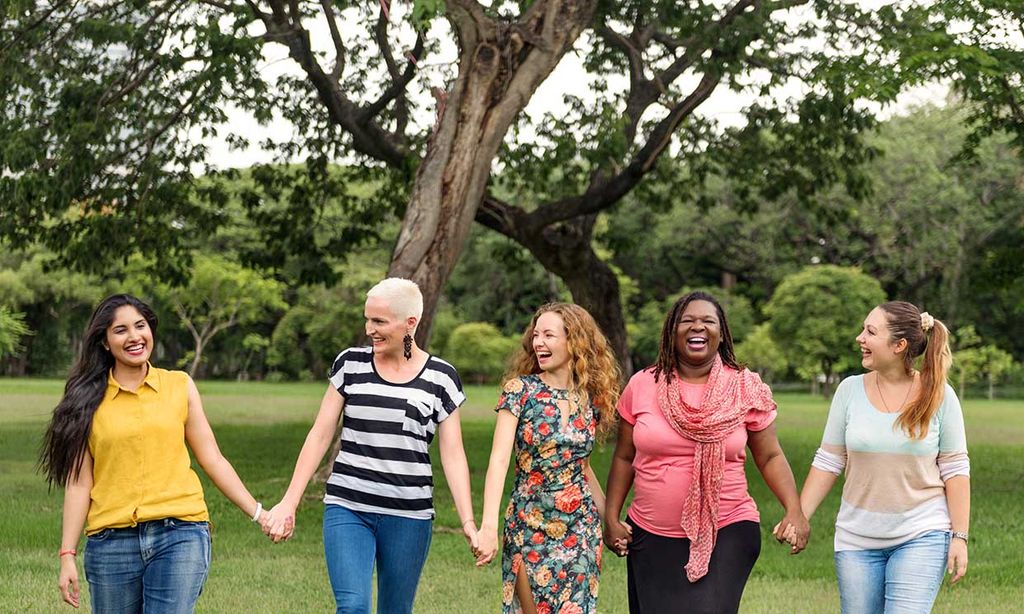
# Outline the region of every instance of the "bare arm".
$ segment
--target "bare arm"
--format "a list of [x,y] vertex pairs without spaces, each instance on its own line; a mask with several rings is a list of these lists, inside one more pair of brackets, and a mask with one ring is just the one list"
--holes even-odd
[[505,480],[519,419],[508,410],[497,411],[495,429],[485,482],[484,503],[481,522],[477,562],[478,566],[488,564],[497,553],[497,536],[498,516]]
[[297,459],[290,483],[280,503],[271,510],[271,518],[268,522],[271,528],[269,535],[275,542],[290,536],[294,525],[295,513],[308,484],[332,442],[344,407],[344,397],[332,386],[328,385],[322,400],[321,405],[313,425],[308,433]]
[[[946,498],[950,514],[952,531],[965,533],[969,533],[970,515],[970,478],[966,475],[956,475],[946,480],[945,485]],[[957,582],[966,572],[968,563],[967,542],[954,536],[950,543],[947,566],[947,571],[952,575],[951,583]]]
[[785,509],[785,515],[775,536],[779,540],[791,526],[795,532],[795,538],[792,544],[791,553],[795,554],[805,549],[810,530],[810,526],[801,508],[799,495],[796,486],[795,479],[790,466],[779,443],[774,424],[760,431],[748,431],[748,445],[756,464],[766,483],[773,492]]
[[632,486],[635,474],[632,463],[636,453],[636,449],[633,442],[633,426],[623,419],[619,420],[617,439],[607,482],[604,521],[604,540],[607,546],[620,556],[624,556],[628,551],[628,544],[631,540],[631,527],[621,520],[622,507],[628,493]]
[[[91,492],[93,484],[93,464],[91,455],[86,449],[78,478],[72,476],[66,485],[63,505],[62,524],[61,552],[76,550],[86,522],[91,502]],[[64,602],[76,608],[80,608],[80,594],[78,573],[75,556],[69,553],[60,555],[60,567],[58,583]]]
[[813,516],[820,504],[838,479],[838,475],[811,466],[801,492],[800,498],[801,508],[803,513],[808,520]]
[[221,453],[213,432],[205,415],[199,393],[191,377],[188,382],[188,415],[185,425],[185,438],[198,463],[222,493],[244,513],[251,518],[257,510],[257,502],[244,485],[231,464]]
[[589,457],[585,462],[585,477],[590,488],[592,496],[599,513],[600,520],[604,522],[606,499],[600,483],[595,474],[590,463]]
[[463,533],[473,550],[477,547],[477,530],[475,523],[470,484],[470,475],[461,432],[460,413],[456,410],[438,426],[439,446],[441,461],[446,480],[453,497]]

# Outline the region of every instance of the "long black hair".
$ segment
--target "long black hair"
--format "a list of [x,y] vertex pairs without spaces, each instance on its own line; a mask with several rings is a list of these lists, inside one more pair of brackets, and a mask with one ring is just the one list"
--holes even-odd
[[85,331],[81,350],[68,376],[63,396],[53,411],[52,417],[43,439],[39,465],[51,488],[54,484],[64,487],[71,478],[78,479],[84,458],[94,415],[106,392],[109,371],[115,362],[111,352],[104,346],[107,330],[112,324],[115,312],[122,306],[131,306],[138,310],[155,335],[158,319],[151,308],[136,297],[126,294],[117,294],[108,297],[99,303],[92,315]]
[[734,344],[723,307],[715,297],[703,291],[693,291],[678,299],[670,311],[663,325],[657,361],[653,366],[653,372],[656,382],[660,375],[664,375],[667,381],[671,381],[678,366],[678,354],[676,346],[676,329],[684,311],[690,302],[700,300],[709,302],[715,307],[720,324],[721,334],[721,340],[718,349],[718,353],[724,364],[737,370],[741,369],[735,357]]

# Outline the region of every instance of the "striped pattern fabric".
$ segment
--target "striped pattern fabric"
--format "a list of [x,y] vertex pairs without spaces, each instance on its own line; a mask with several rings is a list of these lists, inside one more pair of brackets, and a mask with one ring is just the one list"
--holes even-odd
[[326,487],[325,503],[341,505],[356,511],[389,514],[418,519],[432,519],[434,515],[432,500],[432,473],[429,448],[439,424],[449,417],[466,399],[455,367],[436,357],[430,356],[421,372],[409,382],[395,383],[384,380],[376,371],[372,359],[372,347],[348,348],[337,356],[329,373],[330,381],[345,399],[341,435],[341,447]]
[[950,529],[950,518],[945,496],[945,481],[957,475],[969,476],[970,468],[961,406],[952,388],[946,384],[943,401],[930,422],[927,435],[921,440],[910,439],[896,423],[899,414],[879,411],[868,399],[864,385],[864,375],[849,377],[839,385],[833,399],[821,445],[812,464],[815,468],[835,474],[846,473],[835,533],[835,551],[889,548],[901,544],[929,531]]

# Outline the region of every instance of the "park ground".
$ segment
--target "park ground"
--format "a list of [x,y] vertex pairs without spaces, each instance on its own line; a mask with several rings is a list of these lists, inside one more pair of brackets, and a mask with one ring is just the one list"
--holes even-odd
[[[62,495],[59,490],[49,491],[35,466],[41,435],[50,412],[60,395],[62,382],[54,380],[0,379],[0,602],[0,613],[71,612],[60,601],[56,581]],[[973,502],[969,573],[957,586],[944,585],[936,603],[935,612],[1005,613],[1021,610],[1020,590],[1024,572],[1024,401],[967,399],[964,404],[972,467]],[[207,500],[215,526],[212,570],[197,609],[198,613],[296,613],[334,611],[320,545],[322,485],[311,485],[298,515],[296,535],[286,544],[272,545],[243,514],[235,508],[203,477]],[[323,394],[323,384],[288,384],[199,382],[206,409],[222,449],[257,498],[272,505],[285,490],[294,461]],[[749,463],[749,483],[762,515],[762,553],[745,590],[742,613],[838,612],[838,598],[832,566],[832,526],[839,502],[839,488],[834,489],[812,521],[813,534],[807,551],[795,557],[771,539],[768,530],[781,516],[781,508]],[[420,585],[415,612],[427,614],[458,611],[465,614],[500,611],[500,564],[480,569],[473,567],[435,452],[437,514],[431,551]],[[825,398],[789,393],[778,395],[780,440],[801,483],[819,440],[828,405]],[[472,386],[462,413],[465,444],[470,463],[475,506],[479,517],[497,392],[494,386]],[[625,561],[608,555],[601,575],[600,613],[626,613]],[[613,445],[597,447],[593,460],[598,476],[606,476]]]

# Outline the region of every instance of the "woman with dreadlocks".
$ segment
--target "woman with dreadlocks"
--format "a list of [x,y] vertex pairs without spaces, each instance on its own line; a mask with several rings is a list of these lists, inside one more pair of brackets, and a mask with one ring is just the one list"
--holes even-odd
[[[629,610],[633,614],[677,613],[682,603],[690,613],[737,613],[747,579],[760,551],[760,520],[756,505],[748,491],[743,465],[748,447],[760,472],[786,511],[775,537],[789,536],[794,554],[805,547],[810,528],[802,512],[793,474],[775,434],[776,405],[769,389],[756,374],[738,366],[724,310],[715,298],[703,292],[692,292],[676,301],[664,324],[657,363],[633,376],[620,397],[618,438],[607,485],[604,538],[609,548],[627,560]],[[635,495],[625,521],[620,521],[622,505],[631,487]]]

